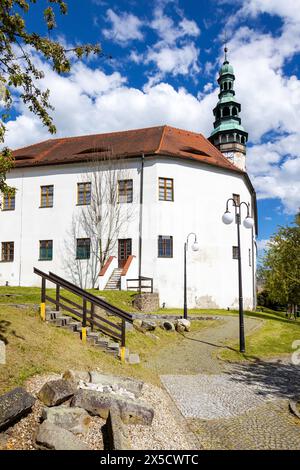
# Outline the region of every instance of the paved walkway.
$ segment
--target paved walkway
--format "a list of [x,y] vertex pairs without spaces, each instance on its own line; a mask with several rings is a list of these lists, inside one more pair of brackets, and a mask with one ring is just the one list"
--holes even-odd
[[[186,334],[186,339],[176,348],[165,348],[149,362],[149,366],[160,372],[162,382],[183,415],[187,419],[198,438],[200,449],[300,449],[300,420],[292,416],[288,408],[288,399],[300,397],[300,367],[286,362],[278,361],[268,362],[260,361],[249,364],[229,364],[218,360],[215,353],[226,341],[238,337],[238,319],[234,317],[224,317],[217,326]],[[247,317],[245,325],[247,333],[261,326],[261,321]],[[163,361],[158,360],[163,354]]]

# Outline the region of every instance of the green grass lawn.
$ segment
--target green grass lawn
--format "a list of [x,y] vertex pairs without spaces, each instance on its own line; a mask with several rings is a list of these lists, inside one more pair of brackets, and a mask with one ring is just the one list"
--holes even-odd
[[288,320],[279,317],[275,314],[263,314],[263,316],[258,313],[251,315],[259,318],[263,318],[265,321],[262,327],[246,337],[246,353],[240,353],[238,349],[238,342],[228,343],[230,349],[224,350],[218,353],[218,357],[224,360],[235,361],[240,361],[264,359],[290,354],[294,352],[292,345],[295,340],[300,340],[300,321]]
[[[157,327],[155,333],[156,338],[147,336],[135,330],[127,333],[126,344],[130,351],[140,354],[141,363],[133,366],[123,363],[89,344],[83,345],[78,335],[63,329],[42,322],[37,311],[30,307],[23,309],[2,305],[0,309],[0,339],[6,342],[6,365],[0,365],[0,394],[14,387],[22,385],[26,379],[34,375],[45,373],[60,373],[70,368],[80,370],[100,370],[106,373],[136,377],[160,385],[158,374],[144,367],[143,360],[154,353],[159,348],[182,341],[183,336],[173,332],[167,332]],[[192,326],[192,330],[196,331],[206,326],[207,322],[195,321]]]

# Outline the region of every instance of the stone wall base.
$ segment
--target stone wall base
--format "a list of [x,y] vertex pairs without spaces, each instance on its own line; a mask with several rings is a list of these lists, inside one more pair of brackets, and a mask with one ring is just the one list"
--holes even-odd
[[159,303],[159,294],[157,293],[139,293],[141,294],[137,294],[134,298],[133,303],[134,308],[143,312],[149,312],[158,310],[160,306]]

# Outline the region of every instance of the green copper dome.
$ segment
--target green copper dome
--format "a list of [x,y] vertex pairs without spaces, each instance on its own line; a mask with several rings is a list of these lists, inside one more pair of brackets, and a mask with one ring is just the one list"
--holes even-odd
[[234,120],[229,120],[225,122],[222,122],[219,126],[215,128],[211,134],[211,136],[212,136],[220,132],[228,131],[229,132],[238,131],[245,132],[245,130],[243,126],[238,123]]
[[222,66],[219,72],[220,76],[223,75],[227,74],[231,74],[234,75],[234,70],[231,64],[227,61],[225,61]]

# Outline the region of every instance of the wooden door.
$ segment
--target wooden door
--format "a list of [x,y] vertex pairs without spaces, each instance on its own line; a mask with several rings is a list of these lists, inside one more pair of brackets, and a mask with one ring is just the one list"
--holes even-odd
[[128,258],[132,253],[132,240],[130,239],[119,239],[118,242],[118,264],[119,268],[123,268]]

